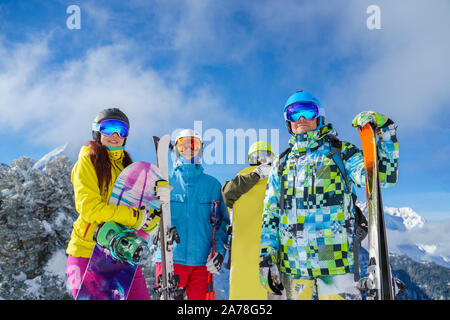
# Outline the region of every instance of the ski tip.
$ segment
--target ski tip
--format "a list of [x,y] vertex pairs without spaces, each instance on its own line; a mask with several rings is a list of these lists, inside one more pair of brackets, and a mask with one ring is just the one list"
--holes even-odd
[[361,140],[364,159],[366,169],[373,166],[373,162],[375,161],[376,157],[376,141],[375,132],[373,128],[370,123],[366,124],[366,125],[359,129],[360,138]]

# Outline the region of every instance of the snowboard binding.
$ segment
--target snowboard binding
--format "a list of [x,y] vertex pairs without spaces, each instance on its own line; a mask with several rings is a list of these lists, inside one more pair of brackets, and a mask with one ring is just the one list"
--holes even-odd
[[147,241],[137,234],[135,230],[126,228],[126,227],[112,221],[108,221],[99,225],[96,229],[94,235],[94,241],[101,247],[110,253],[113,258],[123,263],[125,262],[134,265],[140,265],[145,264],[149,256],[149,247]]

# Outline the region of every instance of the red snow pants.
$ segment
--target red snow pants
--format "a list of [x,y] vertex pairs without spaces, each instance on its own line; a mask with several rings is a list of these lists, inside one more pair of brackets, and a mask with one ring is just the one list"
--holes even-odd
[[[206,268],[206,266],[187,266],[178,264],[174,264],[174,273],[179,276],[181,282],[177,285],[184,287],[188,300],[205,300],[206,296],[209,273]],[[162,272],[162,263],[156,263],[156,280],[158,286],[158,279]]]

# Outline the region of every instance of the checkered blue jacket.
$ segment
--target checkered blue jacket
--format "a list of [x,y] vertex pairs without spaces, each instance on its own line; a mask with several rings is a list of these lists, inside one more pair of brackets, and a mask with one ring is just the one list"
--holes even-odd
[[[352,250],[355,218],[351,193],[346,191],[345,184],[336,164],[330,156],[331,146],[330,135],[337,135],[330,124],[302,134],[293,135],[289,141],[292,148],[287,156],[281,178],[278,174],[279,158],[272,166],[265,196],[261,240],[261,254],[277,254],[280,270],[285,275],[293,278],[343,274],[353,272],[353,257]],[[378,146],[379,162],[379,174],[382,187],[392,186],[397,182],[398,160],[399,154],[395,126],[391,124],[381,129],[380,142]],[[365,186],[365,172],[362,152],[352,143],[342,142],[341,152],[351,189]],[[281,180],[284,185],[284,211],[280,212],[280,192]]]

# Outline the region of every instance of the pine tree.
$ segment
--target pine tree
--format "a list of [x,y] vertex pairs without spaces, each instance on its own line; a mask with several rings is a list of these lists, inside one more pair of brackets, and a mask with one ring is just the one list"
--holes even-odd
[[76,213],[74,206],[73,193],[70,177],[72,165],[67,157],[59,157],[47,163],[45,172],[31,168],[36,161],[23,157],[12,162],[10,166],[0,166],[0,244],[0,297],[7,299],[59,299],[69,297],[64,278],[49,274],[44,270],[49,260],[56,251],[65,249],[70,238],[70,234]]

